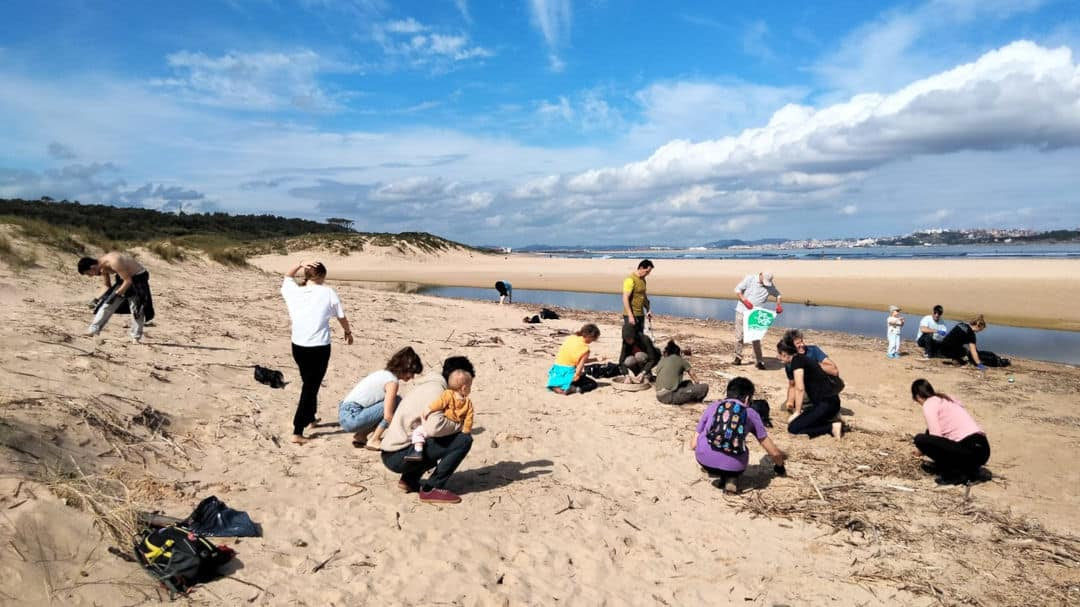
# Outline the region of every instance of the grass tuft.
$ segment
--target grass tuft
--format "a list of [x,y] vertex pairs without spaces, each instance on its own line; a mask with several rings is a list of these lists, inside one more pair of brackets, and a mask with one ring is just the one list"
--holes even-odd
[[168,241],[156,241],[148,244],[147,249],[152,253],[156,255],[165,261],[171,263],[185,260],[185,255],[183,249]]

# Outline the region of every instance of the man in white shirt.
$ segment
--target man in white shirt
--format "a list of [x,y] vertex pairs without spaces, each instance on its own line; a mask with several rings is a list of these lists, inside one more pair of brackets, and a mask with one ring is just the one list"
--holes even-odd
[[[782,314],[781,294],[773,282],[773,274],[769,272],[747,275],[736,287],[734,291],[740,302],[736,305],[735,326],[735,355],[733,364],[738,366],[742,363],[744,315],[755,307],[765,304],[770,295],[776,298],[776,314]],[[753,346],[757,368],[763,370],[765,366],[762,358],[762,349],[760,340],[754,340]]]
[[923,358],[930,358],[936,354],[940,346],[941,342],[947,333],[947,327],[941,320],[943,313],[943,307],[940,305],[935,305],[932,310],[932,314],[924,316],[920,322],[916,335],[917,343],[924,351]]

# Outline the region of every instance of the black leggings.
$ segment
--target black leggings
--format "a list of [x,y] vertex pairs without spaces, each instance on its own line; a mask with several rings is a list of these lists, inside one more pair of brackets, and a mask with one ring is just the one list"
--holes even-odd
[[321,383],[326,373],[331,352],[331,348],[329,344],[323,346],[305,347],[292,344],[292,352],[294,360],[298,366],[302,381],[302,387],[293,422],[294,429],[292,434],[302,436],[305,427],[315,421],[317,407],[317,398]]
[[941,476],[950,479],[961,477],[975,478],[980,467],[988,461],[990,454],[990,448],[985,435],[978,433],[970,435],[958,442],[942,437],[925,433],[914,436],[914,444],[922,453],[934,461]]
[[792,434],[804,434],[813,437],[831,433],[832,422],[840,411],[840,396],[833,396],[814,402],[814,407],[805,410],[788,425],[788,432]]

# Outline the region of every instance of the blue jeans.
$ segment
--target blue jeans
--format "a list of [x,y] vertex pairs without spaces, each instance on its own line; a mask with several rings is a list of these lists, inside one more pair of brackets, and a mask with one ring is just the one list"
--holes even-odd
[[[342,402],[339,406],[339,423],[342,430],[349,432],[360,432],[373,430],[384,417],[384,401],[381,400],[365,407],[353,402]],[[395,400],[400,404],[400,395]]]

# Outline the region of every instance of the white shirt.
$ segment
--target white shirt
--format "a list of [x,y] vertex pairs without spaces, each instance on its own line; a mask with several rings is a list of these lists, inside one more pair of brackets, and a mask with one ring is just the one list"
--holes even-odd
[[919,327],[916,331],[916,339],[922,336],[921,328],[925,327],[933,329],[932,339],[936,341],[941,341],[945,337],[937,332],[942,331],[947,331],[947,328],[945,324],[941,322],[935,322],[932,315],[925,315],[920,322]]
[[388,370],[382,370],[371,373],[364,378],[348,393],[343,402],[353,403],[363,407],[367,407],[385,399],[385,384],[398,381],[395,375]]
[[[738,296],[744,298],[756,307],[765,304],[770,295],[777,298],[781,297],[779,290],[773,285],[767,287],[759,281],[759,274],[752,274],[746,276],[736,287],[734,291]],[[743,304],[742,299],[738,299],[735,307],[736,311],[745,313],[747,310]]]
[[345,313],[340,300],[333,289],[324,285],[310,283],[302,287],[296,284],[293,278],[287,276],[282,283],[281,292],[287,306],[292,326],[292,344],[304,347],[314,347],[328,345],[332,342],[329,323],[331,318],[345,318]]

